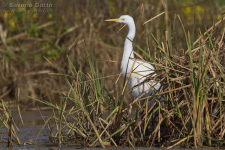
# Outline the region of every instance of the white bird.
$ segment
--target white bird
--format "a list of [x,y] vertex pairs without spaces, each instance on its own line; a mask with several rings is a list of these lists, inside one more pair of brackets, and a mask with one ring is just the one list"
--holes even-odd
[[[140,84],[141,83],[149,76],[153,77],[157,74],[154,73],[155,68],[150,64],[139,60],[130,59],[130,58],[134,58],[133,47],[133,46],[132,42],[135,36],[136,29],[135,27],[135,23],[132,17],[128,15],[122,15],[120,18],[116,19],[109,19],[104,21],[113,21],[126,24],[128,26],[129,30],[128,34],[125,40],[124,47],[123,55],[121,63],[121,71],[124,76],[128,77],[129,73],[132,72],[130,76],[128,84],[130,88],[133,88],[131,93],[134,98],[137,98],[144,93],[145,93],[143,97],[141,98],[146,97],[150,95],[154,95],[156,93],[155,91],[159,90],[161,86],[161,84],[156,81],[153,83],[153,80],[149,80],[148,82],[144,82],[144,84]],[[154,103],[155,101],[155,98],[153,98],[149,105],[150,108]],[[134,67],[133,65],[135,62]],[[132,65],[133,66],[133,70],[132,67]]]

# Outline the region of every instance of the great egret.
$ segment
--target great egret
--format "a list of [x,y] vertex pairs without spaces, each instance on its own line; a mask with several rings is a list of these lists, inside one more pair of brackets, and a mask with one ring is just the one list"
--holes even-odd
[[[153,77],[157,74],[154,73],[155,68],[150,64],[139,60],[129,59],[130,58],[134,58],[133,50],[133,46],[132,42],[135,36],[136,29],[135,27],[135,23],[132,17],[128,15],[122,15],[120,18],[116,19],[109,19],[104,21],[113,21],[126,24],[128,26],[129,30],[127,37],[125,40],[124,47],[123,55],[121,63],[121,71],[123,75],[128,77],[129,73],[132,72],[130,77],[129,80],[128,84],[130,88],[133,88],[131,93],[134,98],[137,98],[144,93],[145,93],[143,97],[146,97],[150,95],[154,95],[155,94],[154,90],[159,90],[161,86],[161,84],[156,81],[151,80],[147,82],[143,82],[150,74],[152,78]],[[154,103],[155,101],[155,98],[153,98],[149,105],[150,108]],[[145,84],[141,84],[139,83],[144,83]],[[133,65],[135,62],[134,67]],[[132,65],[133,66],[133,70],[132,67]]]

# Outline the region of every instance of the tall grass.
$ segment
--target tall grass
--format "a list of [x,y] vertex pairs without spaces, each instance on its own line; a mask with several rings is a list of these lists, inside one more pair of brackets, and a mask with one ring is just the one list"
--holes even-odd
[[[66,55],[70,55],[71,60],[76,68],[79,69],[75,59],[75,52],[79,55],[79,59],[83,71],[85,72],[89,69],[82,64],[89,64],[88,60],[83,52],[83,47],[79,38],[72,50],[66,50],[78,35],[86,40],[87,46],[90,50],[90,57],[94,56],[92,49],[95,49],[95,53],[98,60],[98,71],[101,76],[103,72],[105,76],[111,75],[111,68],[113,68],[113,74],[118,74],[122,52],[121,48],[124,43],[124,37],[118,35],[115,31],[120,25],[110,26],[104,23],[104,19],[118,17],[123,14],[133,15],[135,22],[136,20],[137,34],[135,41],[141,48],[149,52],[148,47],[152,53],[155,49],[152,44],[153,39],[148,38],[151,32],[160,44],[166,37],[162,36],[169,27],[169,19],[173,19],[174,14],[179,14],[183,19],[186,30],[192,30],[192,19],[194,10],[199,10],[204,18],[207,27],[211,26],[212,22],[221,18],[222,16],[224,4],[223,0],[200,0],[180,1],[157,1],[153,0],[135,1],[127,1],[123,2],[119,0],[112,0],[101,2],[97,0],[73,1],[66,1],[60,0],[54,1],[38,0],[37,3],[51,3],[53,6],[50,13],[28,13],[24,12],[18,13],[0,13],[0,23],[3,27],[0,32],[1,36],[0,46],[2,50],[0,54],[2,72],[0,75],[0,95],[5,97],[10,98],[10,92],[15,92],[19,87],[21,90],[21,103],[26,104],[30,102],[30,98],[26,96],[37,97],[43,97],[47,102],[49,95],[52,101],[59,102],[59,91],[58,86],[64,90],[66,85],[63,79],[59,77],[52,78],[46,74],[52,71],[55,71],[53,67],[43,59],[43,55],[53,62],[63,73],[70,74],[67,66]],[[172,25],[172,33],[177,32],[177,39],[173,39],[169,46],[173,46],[177,49],[181,49],[185,42],[184,34],[182,34],[182,27],[177,25],[175,29]],[[163,15],[145,25],[144,29],[142,23],[164,11],[167,13],[168,17],[165,21]],[[197,14],[196,18],[195,33],[197,33],[199,29],[203,30],[205,26],[201,26],[201,18]],[[104,81],[106,87],[112,89],[114,81],[110,80]],[[122,90],[124,84],[117,84],[114,91]],[[26,10],[23,8],[11,8],[7,7],[1,10]],[[34,5],[33,1],[30,0],[26,1],[18,1],[18,3],[31,3]],[[131,98],[131,95],[126,94],[124,99]],[[167,3],[168,11],[165,10],[164,3]],[[183,41],[181,42],[173,43],[178,39]],[[32,7],[27,9],[30,11],[36,8]],[[145,35],[144,32],[146,32],[146,40],[143,40]],[[202,10],[207,11],[207,13],[202,13]],[[11,91],[5,91],[5,89],[11,89]],[[119,93],[113,92],[113,96]],[[111,66],[103,69],[107,65]],[[121,32],[125,33],[124,28]],[[19,72],[18,76],[15,72]],[[40,81],[36,84],[36,80]],[[1,0],[2,4],[5,1]],[[123,79],[118,81],[123,82]]]

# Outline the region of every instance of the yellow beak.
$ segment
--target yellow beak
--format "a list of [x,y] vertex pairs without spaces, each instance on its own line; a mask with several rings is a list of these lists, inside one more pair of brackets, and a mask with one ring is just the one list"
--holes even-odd
[[121,19],[117,18],[119,19],[110,19],[104,21],[119,21]]

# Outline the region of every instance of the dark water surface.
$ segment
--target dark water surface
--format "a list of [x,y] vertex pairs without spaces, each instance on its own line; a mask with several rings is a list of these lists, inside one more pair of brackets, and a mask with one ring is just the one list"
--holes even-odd
[[[21,114],[24,125],[22,123],[19,114],[17,110],[14,111],[13,112],[13,118],[19,130],[20,131],[16,130],[19,138],[21,142],[21,145],[14,143],[12,148],[8,148],[7,146],[7,142],[4,142],[0,143],[0,150],[8,149],[11,150],[54,150],[61,149],[66,150],[77,149],[81,146],[80,145],[74,144],[64,145],[60,148],[59,148],[55,145],[46,145],[44,142],[48,140],[48,135],[46,129],[44,128],[39,136],[39,137],[36,143],[35,141],[39,132],[43,126],[44,122],[41,116],[39,111],[22,111]],[[3,125],[1,129],[0,130],[0,141],[7,141],[8,137],[8,131]],[[41,112],[43,117],[45,119],[49,118],[52,114],[52,110],[42,110]],[[126,147],[108,147],[106,150],[130,150],[130,148]],[[88,148],[85,150],[105,150],[106,149],[101,148]],[[163,150],[163,148],[151,148],[151,150]],[[149,150],[149,148],[136,148],[139,150]],[[173,150],[187,150],[189,149],[185,149],[173,148]],[[209,149],[203,148],[200,150],[211,150]],[[24,144],[24,143],[29,143],[25,145]],[[217,149],[215,148],[216,149],[211,149],[213,150]]]
[[[22,149],[20,150],[32,149],[36,150],[41,149],[48,149],[51,147],[46,147],[43,143],[43,142],[49,140],[47,132],[45,128],[43,130],[39,136],[39,137],[36,143],[35,141],[39,132],[43,126],[44,124],[44,122],[41,116],[39,111],[21,111],[21,117],[22,115],[23,124],[22,122],[19,114],[17,110],[16,110],[12,112],[13,118],[19,130],[14,126],[16,129],[17,134],[21,142],[21,143],[20,147],[18,144],[14,143],[13,144],[13,148],[8,148],[6,142],[0,143],[0,150],[3,149],[13,149],[17,150]],[[0,130],[0,141],[7,141],[8,139],[8,131],[4,124]],[[44,118],[46,119],[52,115],[52,111],[50,110],[42,110],[41,112]],[[29,143],[31,144],[26,144],[24,147],[24,143]]]

